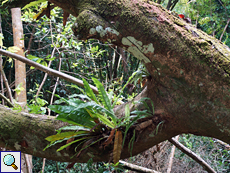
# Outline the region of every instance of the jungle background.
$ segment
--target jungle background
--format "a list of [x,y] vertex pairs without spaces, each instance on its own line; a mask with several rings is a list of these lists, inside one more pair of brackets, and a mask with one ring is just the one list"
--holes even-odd
[[[84,78],[93,85],[92,76],[101,81],[108,92],[112,92],[117,95],[120,94],[121,89],[133,73],[137,72],[131,83],[126,88],[122,94],[122,101],[125,102],[135,97],[143,88],[147,73],[140,61],[128,53],[117,47],[91,39],[83,42],[74,36],[71,27],[75,20],[75,17],[69,16],[65,26],[63,26],[63,13],[62,9],[55,7],[50,14],[50,19],[45,15],[39,19],[35,17],[40,12],[47,6],[46,2],[22,10],[22,16],[24,33],[25,51],[26,57],[41,64],[68,74],[80,79]],[[230,41],[228,37],[230,36],[230,4],[228,0],[154,0],[159,3],[164,7],[179,14],[183,14],[191,19],[193,25],[220,40],[225,44],[230,46]],[[61,97],[69,97],[80,92],[76,86],[64,80],[49,75],[45,75],[45,73],[27,66],[27,75],[26,79],[28,111],[31,113],[56,116],[47,107],[55,102],[56,98],[55,93]],[[230,172],[230,149],[229,145],[222,143],[218,140],[211,138],[184,134],[179,137],[179,141],[201,157],[214,169],[218,172]],[[133,172],[122,167],[116,168],[107,163],[93,163],[90,159],[87,164],[76,163],[73,168],[67,170],[66,167],[69,163],[64,163],[33,157],[33,172],[128,172]],[[170,142],[166,141],[138,155],[125,160],[127,162],[141,166],[161,172],[167,172],[171,151],[173,146]],[[172,172],[205,172],[201,166],[179,150],[177,148],[173,157]],[[8,9],[1,9],[0,47],[8,48],[13,46],[13,36],[11,16]],[[20,86],[15,86],[15,72],[14,63],[11,58],[1,57],[4,70],[13,95],[17,91],[23,90]],[[6,91],[1,80],[1,91],[5,96]]]

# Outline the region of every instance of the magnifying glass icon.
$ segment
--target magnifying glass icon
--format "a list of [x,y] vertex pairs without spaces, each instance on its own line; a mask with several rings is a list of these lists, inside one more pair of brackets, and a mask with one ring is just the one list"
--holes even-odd
[[15,164],[15,159],[13,155],[9,154],[8,154],[4,156],[3,160],[4,164],[8,166],[12,166],[16,171],[18,168]]

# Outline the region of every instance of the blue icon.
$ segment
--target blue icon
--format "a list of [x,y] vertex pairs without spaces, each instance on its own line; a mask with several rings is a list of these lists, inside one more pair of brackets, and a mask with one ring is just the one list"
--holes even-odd
[[15,164],[15,159],[13,155],[9,154],[8,154],[4,156],[3,160],[4,164],[8,166],[12,166],[16,171],[18,168]]

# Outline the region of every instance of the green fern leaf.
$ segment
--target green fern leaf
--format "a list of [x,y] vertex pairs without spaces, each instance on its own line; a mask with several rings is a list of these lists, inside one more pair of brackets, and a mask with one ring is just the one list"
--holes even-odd
[[114,114],[111,104],[111,100],[109,100],[108,96],[101,82],[99,82],[96,78],[92,78],[92,79],[94,82],[97,88],[98,88],[99,96],[104,107],[104,108],[108,110],[109,113],[110,111],[110,114],[109,115],[115,125],[116,125],[117,119],[117,118]]
[[82,78],[86,92],[86,93],[89,97],[90,98],[98,104],[99,104],[99,103],[94,93],[93,92],[93,91],[90,87],[88,82],[83,78]]
[[93,80],[95,84],[98,89],[100,98],[103,105],[106,109],[112,112],[111,101],[112,100],[109,100],[108,96],[101,82],[99,82],[96,78],[92,78],[92,80]]

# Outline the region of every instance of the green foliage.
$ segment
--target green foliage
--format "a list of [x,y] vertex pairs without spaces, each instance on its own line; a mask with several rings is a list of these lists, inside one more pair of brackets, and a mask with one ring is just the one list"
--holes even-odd
[[34,103],[30,104],[28,104],[28,110],[30,113],[39,114],[45,114],[46,112],[46,107],[43,107],[47,104],[49,103],[45,100],[38,97]]
[[206,33],[214,36],[218,39],[220,39],[221,35],[223,35],[222,41],[229,46],[230,46],[230,42],[227,38],[229,37],[229,33],[228,31],[230,27],[228,24],[227,29],[225,32],[224,29],[225,27],[229,18],[230,12],[230,6],[229,1],[206,0],[192,1],[188,2],[184,0],[183,0],[178,3],[178,4],[175,9],[178,13],[180,13],[184,14],[192,19],[193,23],[193,24],[197,24],[197,27],[201,29],[206,32]]
[[89,85],[87,81],[83,78],[83,80],[82,78],[85,87],[86,93],[89,97],[91,99],[97,103],[98,105],[99,103],[95,95]]
[[14,90],[18,96],[21,92],[21,91],[26,90],[22,87],[22,83],[18,84]]
[[[224,146],[215,139],[207,137],[200,136],[196,136],[191,134],[183,134],[182,138],[181,136],[180,138],[180,142],[188,148],[199,155],[201,157],[214,169],[218,172],[228,173],[230,170],[230,166],[229,162],[230,156],[230,150]],[[180,152],[176,152],[176,153],[175,157],[186,164],[188,164],[188,168],[193,168],[193,167],[198,164],[193,160],[185,155],[184,153]]]
[[[43,60],[45,59],[37,57],[29,54],[28,56],[27,54],[27,58],[35,62],[47,67],[47,65],[46,61]],[[48,59],[48,60],[52,60],[56,58],[54,56],[52,59]],[[32,67],[31,65],[30,69],[34,69],[33,65]],[[51,56],[46,56],[49,57]]]
[[[75,155],[79,156],[81,152],[90,146],[95,144],[102,140],[107,140],[103,143],[106,146],[111,143],[112,138],[113,140],[113,135],[112,131],[116,131],[115,134],[114,151],[113,149],[114,162],[118,162],[119,158],[120,158],[121,150],[125,142],[126,135],[130,127],[139,119],[151,114],[144,111],[135,111],[130,113],[129,107],[128,103],[125,108],[125,117],[118,119],[115,115],[111,106],[112,102],[112,97],[108,97],[108,94],[105,90],[101,82],[99,82],[96,78],[92,78],[99,92],[98,99],[94,94],[87,81],[83,79],[85,90],[82,94],[75,94],[68,99],[61,98],[54,103],[63,104],[61,105],[50,105],[49,108],[53,111],[59,114],[57,119],[77,126],[64,127],[60,128],[57,134],[50,136],[46,138],[50,143],[44,150],[49,147],[69,139],[73,138],[72,142],[68,142],[64,145],[58,149],[58,151],[62,150],[66,148],[75,143],[78,146],[74,149],[76,150],[80,145],[81,147]],[[129,144],[130,149],[132,152],[133,143],[135,136],[135,130],[134,132],[134,136]],[[124,137],[123,137],[121,129],[125,127]],[[107,134],[110,133],[110,137],[106,137],[103,133]],[[135,74],[126,82],[129,83],[132,78]],[[67,132],[61,132],[64,130],[71,130]],[[134,113],[137,115],[129,116]],[[126,85],[122,88],[124,89]]]
[[36,93],[38,89],[39,85],[35,83],[36,89],[34,90],[30,89],[30,92],[29,90],[28,94],[33,95],[33,99],[31,99],[27,105],[28,110],[30,113],[39,114],[43,114],[43,115],[45,114],[47,109],[46,106],[48,103],[45,99],[39,98],[42,97],[42,93],[38,93],[38,95],[36,95]]
[[[72,169],[70,169],[66,170],[66,168],[69,163],[65,162],[56,162],[51,160],[47,160],[46,158],[46,165],[44,169],[44,172],[53,173],[58,173],[56,172],[63,173],[67,173],[65,172],[72,173],[110,173],[116,171],[117,173],[126,172],[120,165],[117,168],[114,164],[104,163],[100,162],[96,163],[93,162],[93,159],[88,159],[90,160],[86,163],[76,163]],[[34,166],[32,171],[36,173],[41,172],[42,168],[43,160],[42,158],[34,157],[33,158],[33,164]]]

